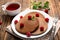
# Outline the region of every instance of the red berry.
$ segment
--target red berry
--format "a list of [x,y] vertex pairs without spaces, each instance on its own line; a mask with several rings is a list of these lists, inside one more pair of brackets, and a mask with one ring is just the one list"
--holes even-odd
[[0,26],[2,24],[1,20],[0,22]]
[[48,9],[45,9],[44,12],[48,13]]
[[20,16],[20,18],[23,18],[23,16]]
[[49,19],[47,18],[44,19],[46,20],[44,21],[49,22]]
[[18,20],[15,20],[14,23],[17,24],[18,22]]
[[32,33],[28,32],[26,33],[27,37],[30,37],[32,35],[30,34]]
[[20,28],[23,28],[24,26],[24,24],[22,23],[20,23]]
[[28,16],[28,20],[31,20],[32,18],[32,16]]
[[39,17],[39,13],[36,13],[36,17]]
[[44,31],[44,27],[42,25],[40,28],[40,31]]

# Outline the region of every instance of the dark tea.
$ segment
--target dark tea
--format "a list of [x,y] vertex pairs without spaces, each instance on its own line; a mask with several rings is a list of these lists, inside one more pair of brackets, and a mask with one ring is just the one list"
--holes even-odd
[[9,4],[6,9],[11,11],[14,10],[18,9],[20,6],[19,4],[11,3],[13,4]]

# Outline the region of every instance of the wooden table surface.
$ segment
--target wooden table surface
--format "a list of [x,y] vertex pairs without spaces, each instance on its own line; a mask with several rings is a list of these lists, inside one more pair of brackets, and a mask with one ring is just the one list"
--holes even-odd
[[[31,1],[32,0],[0,0],[0,21],[1,19],[3,23],[2,24],[0,30],[0,40],[21,40],[11,35],[5,31],[6,27],[9,25],[10,25],[11,22],[14,17],[6,15],[7,14],[3,12],[1,6],[6,3],[9,2],[13,1],[16,2],[20,2],[22,7],[22,10],[21,11],[25,10],[27,7],[30,7]],[[60,16],[60,0],[35,0],[38,1],[43,1],[41,2],[49,1],[49,5],[50,9],[49,14],[50,16],[54,16],[55,14],[59,14],[59,18]],[[59,35],[60,32],[60,28],[55,38],[55,40],[60,40],[60,33]]]

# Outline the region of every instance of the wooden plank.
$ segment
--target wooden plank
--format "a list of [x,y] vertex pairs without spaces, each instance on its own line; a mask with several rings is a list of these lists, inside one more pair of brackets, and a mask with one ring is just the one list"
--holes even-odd
[[[6,31],[5,33],[5,29],[9,24],[10,26],[11,20],[12,22],[13,17],[6,15],[2,15],[2,18],[1,18],[3,22],[2,27],[0,32],[1,34],[1,40],[4,40],[4,38]],[[3,4],[8,2],[12,2],[11,1],[13,2],[12,0],[0,0],[0,4],[1,2],[0,9],[2,5],[2,2]],[[14,1],[15,2],[20,2],[22,5],[22,0],[16,0],[18,1]],[[2,14],[4,14],[3,11],[0,10]],[[10,36],[13,37],[10,39],[14,40],[12,38],[14,37]],[[7,40],[9,40],[8,38]],[[9,35],[8,34],[8,36],[9,36]]]
[[[10,24],[13,17],[8,16],[6,15],[2,15],[2,23],[4,23],[0,26],[2,26],[1,31],[1,40],[3,40],[3,39],[5,35],[5,30],[6,26],[8,26]],[[7,23],[7,24],[6,25],[6,23]]]
[[8,34],[7,35],[7,31],[6,34],[4,35],[6,35],[4,39],[5,40],[15,40],[15,39],[12,35]]
[[56,35],[54,39],[54,40],[58,40],[58,36]]
[[60,40],[60,30],[59,28],[58,35],[58,40]]
[[25,10],[25,9],[30,7],[30,0],[26,1],[28,0],[23,0],[23,1],[22,5],[23,3],[22,9]]
[[[60,17],[60,1],[58,0],[54,0],[55,2],[56,10],[59,17]],[[59,29],[58,33],[57,38],[58,36],[58,40],[60,40],[60,33],[59,35],[60,31]]]
[[57,8],[54,0],[50,0],[52,1],[48,1],[50,2],[50,6],[51,10],[50,12],[53,12],[49,14],[52,16],[55,16],[57,12]]
[[[60,0],[58,2],[58,6],[57,6],[59,13],[59,18],[60,16]],[[58,35],[59,36],[58,39],[60,40],[60,30],[59,28]]]
[[6,33],[4,40],[23,40],[21,39],[16,37],[7,32]]
[[[50,12],[52,11],[53,13],[52,13],[53,15],[56,15],[56,14],[59,16],[60,16],[59,13],[60,13],[59,9],[60,10],[58,6],[59,1],[58,0],[52,0],[52,1],[50,1],[51,2],[51,5],[50,8],[52,8],[52,10]],[[59,36],[60,34],[58,34],[56,35],[55,40],[60,40],[59,38],[60,38],[60,36]],[[50,15],[51,15],[51,14]]]

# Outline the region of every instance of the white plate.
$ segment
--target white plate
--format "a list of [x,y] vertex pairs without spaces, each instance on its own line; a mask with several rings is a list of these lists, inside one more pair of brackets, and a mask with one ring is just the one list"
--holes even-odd
[[[27,38],[37,38],[45,35],[50,31],[52,27],[53,21],[50,16],[46,13],[42,11],[34,10],[30,10],[28,9],[20,13],[16,16],[14,18],[12,21],[11,25],[12,29],[16,35],[20,36],[18,37]],[[49,18],[48,29],[46,30],[47,31],[42,34],[34,36],[28,37],[27,36],[22,34],[17,31],[16,32],[14,21],[17,20],[19,21],[20,20],[20,16],[24,16],[28,13],[30,12],[38,12],[42,14],[45,18]]]

